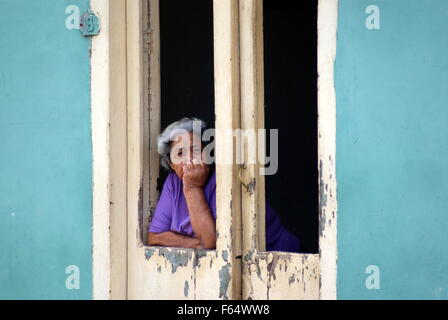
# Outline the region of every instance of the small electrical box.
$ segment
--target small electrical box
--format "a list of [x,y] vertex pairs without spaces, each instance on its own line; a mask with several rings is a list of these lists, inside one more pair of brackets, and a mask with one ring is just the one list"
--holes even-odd
[[83,36],[94,36],[99,34],[100,28],[100,20],[98,16],[94,13],[91,11],[88,12],[83,14],[80,19],[80,30]]

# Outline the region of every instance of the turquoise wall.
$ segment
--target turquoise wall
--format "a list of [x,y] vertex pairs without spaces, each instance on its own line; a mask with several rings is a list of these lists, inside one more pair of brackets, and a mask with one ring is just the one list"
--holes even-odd
[[[368,0],[339,0],[338,37],[335,80],[337,100],[337,165],[338,217],[338,266],[337,293],[339,299],[431,299],[448,298],[448,67],[448,0]],[[372,4],[380,7],[380,30],[369,30],[365,27],[366,7]],[[366,268],[370,265],[377,265],[380,271],[380,289],[366,289]]]
[[[448,88],[448,2],[444,0],[339,0],[338,37],[335,80],[337,100],[338,257],[337,295],[341,299],[429,299],[448,298],[448,242],[446,238],[448,227]],[[92,159],[91,147],[89,39],[81,36],[78,30],[68,30],[65,25],[67,5],[78,5],[83,13],[88,8],[89,0],[1,0],[0,8],[0,116],[0,299],[90,299],[92,295]],[[366,7],[373,4],[380,8],[380,30],[369,30],[365,27]],[[72,264],[80,268],[80,288],[72,290],[66,288],[66,268]],[[377,265],[380,271],[380,289],[366,289],[366,269],[369,265]]]
[[[51,0],[0,0],[0,117],[0,299],[88,299],[92,297],[92,155],[91,148],[89,39],[82,37],[79,30],[68,30],[65,25],[66,15],[65,10],[68,5],[77,5],[83,13],[88,8],[89,0]],[[70,265],[77,265],[80,271],[80,289],[71,290],[66,289],[66,268]]]

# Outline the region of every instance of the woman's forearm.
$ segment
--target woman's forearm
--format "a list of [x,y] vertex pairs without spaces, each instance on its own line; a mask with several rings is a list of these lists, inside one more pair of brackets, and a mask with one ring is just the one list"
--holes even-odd
[[173,232],[167,231],[168,232],[156,233],[148,232],[147,244],[150,246],[158,246],[179,247],[186,248],[201,249],[203,248],[199,240],[200,239],[190,237]]
[[184,188],[183,192],[185,196],[192,226],[194,232],[204,249],[214,249],[216,246],[216,238],[215,221],[211,211],[207,203],[205,197],[203,188]]

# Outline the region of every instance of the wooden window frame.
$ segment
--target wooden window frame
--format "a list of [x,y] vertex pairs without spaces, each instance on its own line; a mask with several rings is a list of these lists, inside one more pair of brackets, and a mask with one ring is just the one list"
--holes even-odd
[[[145,60],[144,55],[157,49],[157,41],[148,42],[154,35],[155,29],[145,29],[145,1],[154,5],[158,0],[117,0],[111,1],[91,0],[91,9],[101,17],[101,33],[92,39],[91,72],[92,132],[93,154],[93,299],[129,299],[146,297],[142,291],[133,296],[128,293],[129,282],[147,270],[129,263],[131,256],[137,255],[142,259],[152,252],[140,242],[134,249],[129,243],[142,238],[142,231],[146,230],[146,226],[136,213],[149,214],[150,204],[154,204],[156,193],[149,185],[154,183],[156,168],[152,166],[145,171],[145,159],[158,164],[158,156],[146,149],[151,144],[143,138],[149,135],[149,130],[160,131],[160,114],[148,111],[155,105],[160,104],[160,92],[146,90],[145,81],[155,81],[153,75],[141,73],[148,65],[152,72],[157,72],[157,63]],[[337,214],[335,160],[336,107],[334,84],[334,61],[336,53],[336,39],[338,0],[319,0],[318,19],[318,106],[319,192],[320,196],[319,211],[320,230],[319,245],[320,291],[318,296],[322,299],[336,299],[336,222]],[[239,31],[228,27],[237,25],[239,17],[238,0],[214,0],[214,8],[220,11],[219,18],[214,16],[214,22],[218,27],[215,51],[223,52],[218,63],[215,59],[215,70],[222,82],[214,86],[217,112],[216,127],[231,129],[240,127],[239,102],[239,53],[235,36]],[[196,254],[190,266],[202,259],[202,266],[211,261],[211,255],[223,256],[224,251],[231,254],[234,278],[226,278],[227,284],[220,298],[238,299],[243,275],[237,273],[240,268],[242,249],[238,244],[242,243],[248,248],[251,240],[241,238],[241,230],[230,231],[229,224],[221,223],[218,216],[217,229],[218,233],[217,250]],[[222,218],[234,219],[237,226],[241,215],[241,206],[233,199],[245,198],[236,194],[242,190],[238,179],[239,167],[234,165],[217,169],[217,182],[232,189],[233,194],[217,192],[217,206]],[[196,267],[195,276],[202,293],[187,298],[206,299],[214,295],[207,287],[216,280],[208,274],[209,269]],[[223,148],[233,148],[233,140],[223,135],[216,138]],[[254,168],[243,170],[243,179],[247,179]],[[223,270],[227,262],[220,257],[218,270]],[[241,119],[245,126],[253,125],[244,114]],[[264,229],[261,224],[256,226],[260,238]],[[251,205],[262,203],[261,196],[256,201],[250,200]],[[148,183],[149,193],[144,192],[146,180]],[[151,105],[145,104],[148,96],[151,100]],[[181,250],[181,254],[188,254],[188,250]],[[259,244],[255,244],[258,249],[264,249]],[[151,285],[147,283],[141,283],[142,287]],[[143,125],[148,118],[148,126]]]
[[[240,206],[226,190],[234,190],[233,195],[238,195],[239,182],[236,178],[237,167],[233,165],[216,166],[217,193],[216,197],[218,214],[216,226],[217,237],[215,250],[199,250],[182,248],[145,246],[148,218],[154,210],[158,200],[157,181],[159,174],[159,157],[157,153],[157,137],[160,133],[160,51],[159,0],[142,0],[137,4],[128,2],[128,28],[133,27],[133,36],[128,35],[127,51],[128,67],[128,162],[129,169],[128,189],[128,298],[187,299],[208,299],[212,298],[231,299],[240,299],[240,255],[236,246],[240,233],[231,226],[239,224],[240,214]],[[216,128],[225,128],[234,129],[240,125],[235,121],[240,118],[238,112],[239,101],[237,45],[235,32],[227,33],[227,27],[237,18],[235,0],[215,0],[214,7],[218,8],[219,14],[214,15],[215,78],[215,109],[220,116],[216,120]],[[223,155],[222,150],[233,150],[233,141],[216,132],[215,140],[217,148],[215,152],[217,158]],[[158,270],[157,281],[141,280],[146,269]],[[130,18],[140,16],[140,24]],[[190,284],[185,287],[182,279],[188,279]],[[171,287],[163,286],[169,282],[173,285]],[[136,239],[137,232],[137,246],[133,245]]]
[[[242,175],[245,182],[256,181],[255,193],[242,189],[243,256],[248,258],[243,259],[243,299],[251,298],[260,299],[294,299],[303,298],[336,299],[337,225],[337,206],[335,161],[336,143],[336,104],[334,84],[334,64],[336,53],[336,41],[338,0],[318,0],[318,83],[318,147],[319,195],[319,254],[282,254],[265,251],[265,190],[264,177],[258,174],[260,168],[258,164],[244,166]],[[241,98],[242,129],[264,129],[263,33],[262,23],[263,15],[263,7],[262,0],[239,0],[240,10]],[[286,266],[287,261],[295,261],[295,273],[280,272],[279,276],[293,276],[296,280],[298,271],[302,273],[301,281],[309,281],[316,284],[317,293],[307,293],[304,285],[297,298],[282,295],[282,286],[276,287],[276,281],[271,279],[275,272],[275,267],[283,262]],[[256,144],[245,146],[245,160],[251,155],[257,157]],[[318,285],[312,279],[314,275],[308,271],[313,268],[319,273]],[[267,282],[267,295],[262,291],[256,291],[266,287]],[[249,159],[249,163],[257,163],[257,159]],[[308,278],[302,276],[308,272]]]

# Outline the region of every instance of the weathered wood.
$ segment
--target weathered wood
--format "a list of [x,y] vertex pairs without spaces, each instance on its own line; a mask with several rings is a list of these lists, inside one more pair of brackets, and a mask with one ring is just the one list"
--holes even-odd
[[[241,297],[240,259],[236,258],[238,251],[237,244],[241,242],[238,228],[240,216],[239,189],[236,165],[218,164],[216,168],[217,174],[217,250],[200,250],[144,246],[142,236],[146,231],[147,223],[140,221],[155,207],[157,199],[156,186],[156,179],[158,175],[158,157],[156,153],[156,138],[160,131],[160,86],[158,0],[149,0],[149,6],[138,1],[128,3],[128,53],[128,124],[128,299],[236,299]],[[239,126],[239,77],[238,54],[238,4],[237,0],[219,0],[214,2],[215,73],[216,129],[216,158],[234,150],[234,141],[222,129],[233,129]],[[150,19],[145,19],[148,10]],[[146,20],[149,24],[149,29],[145,26]],[[145,101],[149,95],[148,105]]]
[[[238,300],[241,296],[241,259],[236,258],[241,255],[241,219],[240,187],[238,177],[238,167],[233,160],[231,164],[226,164],[224,160],[227,154],[234,160],[235,146],[232,131],[240,126],[240,88],[238,34],[238,0],[213,0],[214,42],[215,101],[216,126],[216,174],[217,188],[216,192],[217,210],[217,250],[220,257],[220,277],[224,274],[225,268],[230,266],[231,279],[226,297]],[[223,257],[228,256],[228,263]],[[226,279],[220,279],[221,284]],[[220,299],[224,297],[220,293]]]
[[[143,158],[145,162],[143,169],[143,222],[142,239],[146,240],[146,231],[158,200],[157,181],[159,177],[160,161],[157,149],[157,137],[161,130],[161,85],[160,62],[160,52],[159,1],[143,1],[142,13],[143,25],[143,71],[143,114],[143,118],[141,123],[143,127]],[[149,161],[149,167],[145,164]]]
[[334,85],[334,63],[336,55],[336,41],[338,0],[320,0],[318,10],[318,116],[318,124],[319,198],[319,237],[321,280],[321,286],[320,299],[336,299],[336,272],[337,250],[337,210],[335,153],[336,149],[336,101]]
[[[239,179],[239,167],[235,164],[218,164],[217,169],[217,250],[208,251],[144,246],[149,214],[157,201],[156,181],[160,162],[156,151],[156,138],[160,130],[160,88],[158,0],[127,1],[125,10],[123,1],[111,6],[102,1],[92,0],[92,8],[104,18],[102,32],[92,40],[92,130],[94,167],[94,253],[94,298],[99,299],[121,298],[138,299],[239,299],[312,299],[319,298],[330,299],[336,297],[336,188],[334,156],[335,152],[335,105],[333,81],[333,66],[335,51],[337,0],[320,0],[319,5],[319,131],[320,217],[320,255],[293,254],[277,252],[264,252],[264,179],[259,176],[257,160],[257,143],[249,144],[244,151],[245,157],[255,157],[255,165],[248,164],[242,172],[242,181],[255,189],[242,189]],[[235,144],[232,130],[240,127],[257,129],[264,127],[263,100],[262,15],[261,0],[214,0],[215,78],[217,161],[229,154],[235,160]],[[240,213],[243,206],[245,214],[243,221]]]
[[[265,252],[265,193],[264,176],[260,174],[261,165],[257,158],[260,150],[265,155],[263,141],[258,140],[257,143],[245,143],[244,148],[244,159],[248,161],[243,172],[243,184],[255,186],[252,190],[246,187],[242,188],[243,256],[243,299],[319,299],[319,285],[320,281],[319,262],[319,256],[310,254],[299,254],[280,252]],[[242,130],[253,130],[264,129],[264,85],[263,62],[263,0],[240,0],[240,44],[241,66],[241,102]]]
[[319,299],[319,283],[320,275],[319,254],[303,254],[279,252],[259,252],[251,259],[246,261],[245,265],[247,269],[245,276],[245,299],[270,300],[302,300]]
[[126,215],[122,213],[126,211],[126,78],[126,47],[125,0],[110,2],[98,0],[91,0],[92,10],[101,16],[102,22],[101,32],[92,39],[91,67],[92,135],[93,170],[93,299],[122,299],[126,297]]

